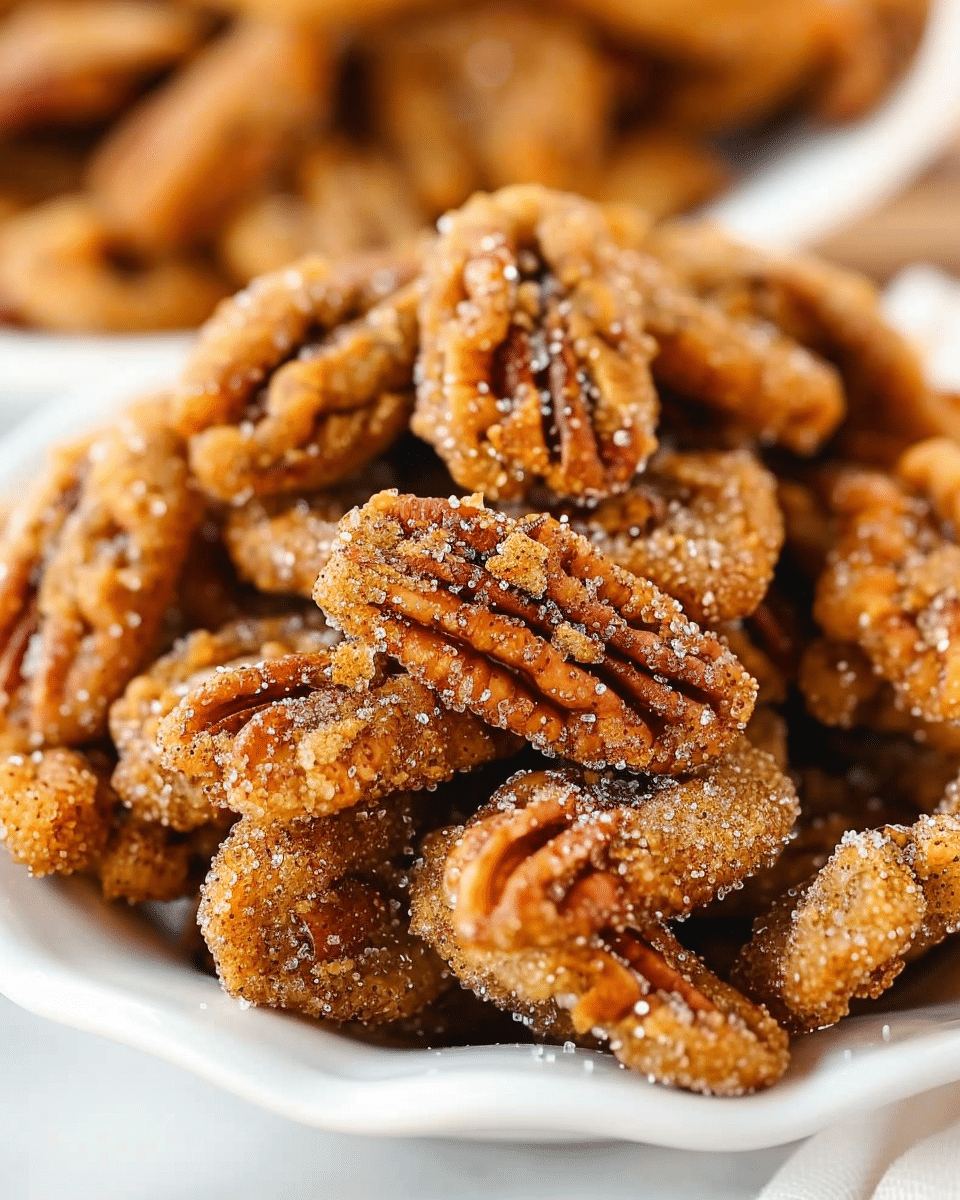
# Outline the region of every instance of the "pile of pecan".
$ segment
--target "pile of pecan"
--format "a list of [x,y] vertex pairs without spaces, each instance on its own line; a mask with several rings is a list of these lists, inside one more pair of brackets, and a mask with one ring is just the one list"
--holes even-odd
[[773,1084],[789,1064],[789,1035],[841,1020],[856,997],[875,997],[960,923],[960,430],[955,402],[928,389],[913,351],[884,322],[868,285],[812,259],[763,255],[701,225],[652,225],[641,213],[527,185],[475,196],[414,249],[386,256],[299,260],[226,301],[202,330],[177,387],[55,453],[30,494],[11,503],[0,534],[0,831],[12,856],[36,874],[81,872],[98,879],[107,899],[198,898],[196,957],[232,995],[423,1045],[538,1037],[609,1050],[625,1065],[666,1084],[727,1096]]
[[626,0],[285,0],[280,7],[240,0],[4,0],[0,5],[0,322],[50,330],[115,332],[197,327],[232,289],[310,252],[333,256],[399,246],[476,191],[520,183],[589,190],[596,201],[632,203],[662,216],[691,209],[724,188],[732,173],[715,135],[755,126],[800,109],[822,124],[856,120],[876,106],[909,65],[924,31],[930,0],[797,0],[774,14],[766,0],[673,0],[651,6]]

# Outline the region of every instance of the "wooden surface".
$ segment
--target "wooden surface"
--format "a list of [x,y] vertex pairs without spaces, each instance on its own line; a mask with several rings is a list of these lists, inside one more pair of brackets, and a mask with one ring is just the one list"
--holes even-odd
[[870,275],[880,281],[885,281],[902,268],[916,262],[931,263],[960,278],[960,135],[949,152],[909,189],[874,213],[821,242],[817,249],[829,258]]

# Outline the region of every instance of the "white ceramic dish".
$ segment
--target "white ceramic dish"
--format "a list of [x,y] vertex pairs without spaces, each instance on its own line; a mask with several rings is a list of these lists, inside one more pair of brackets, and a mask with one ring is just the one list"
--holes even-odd
[[[925,36],[909,73],[879,108],[854,125],[833,129],[802,127],[784,131],[755,148],[742,181],[706,210],[742,237],[767,244],[789,247],[815,241],[868,210],[901,187],[954,138],[960,122],[960,0],[933,0]],[[0,406],[19,407],[59,394],[105,369],[124,369],[149,357],[162,364],[181,353],[189,335],[115,336],[53,336],[0,330]]]
[[[111,1038],[173,1062],[269,1110],[319,1128],[370,1135],[426,1135],[555,1139],[622,1138],[693,1150],[757,1149],[794,1140],[855,1112],[960,1079],[960,960],[944,958],[914,983],[899,988],[891,1004],[798,1043],[789,1074],[770,1092],[734,1100],[718,1100],[667,1090],[621,1070],[607,1055],[524,1046],[398,1051],[358,1043],[309,1021],[264,1009],[245,1009],[221,993],[215,981],[195,970],[135,911],[103,904],[93,887],[79,880],[33,880],[0,851],[0,991],[19,1004],[53,1020]],[[0,491],[7,491],[38,466],[46,445],[103,417],[119,393],[96,387],[38,413],[0,442]]]

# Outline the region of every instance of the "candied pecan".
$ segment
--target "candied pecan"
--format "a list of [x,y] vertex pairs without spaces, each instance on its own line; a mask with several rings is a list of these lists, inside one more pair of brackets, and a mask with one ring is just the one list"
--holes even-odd
[[647,368],[654,346],[643,330],[643,306],[599,207],[575,197],[531,186],[507,188],[493,196],[479,195],[440,222],[441,233],[426,263],[420,314],[422,346],[412,430],[434,446],[458,483],[501,499],[521,496],[539,479],[559,495],[593,499],[624,489],[656,446],[657,396]]
[[566,944],[509,951],[487,949],[456,932],[451,921],[451,900],[443,883],[449,855],[461,831],[455,827],[429,835],[411,889],[412,931],[434,946],[462,982],[500,1007],[518,1014],[537,1031],[553,1039],[575,1039],[591,1046],[604,1041],[623,1064],[663,1083],[716,1095],[737,1095],[773,1083],[788,1065],[787,1037],[768,1014],[710,973],[695,955],[683,949],[666,928],[651,921],[640,927],[599,930],[593,937]]
[[799,454],[812,454],[837,429],[846,409],[841,379],[832,365],[757,314],[729,312],[713,296],[701,296],[667,263],[649,251],[650,237],[625,257],[637,292],[643,299],[646,328],[658,347],[650,365],[655,380],[688,401],[695,401],[733,421],[765,443],[778,443]]
[[111,782],[127,808],[142,821],[153,821],[185,832],[217,819],[216,802],[224,803],[223,788],[218,778],[205,779],[202,784],[162,764],[157,739],[161,722],[193,688],[225,667],[260,662],[292,653],[321,653],[337,638],[315,611],[314,615],[237,620],[212,633],[200,629],[178,642],[170,652],[154,662],[146,672],[134,678],[109,710],[109,726],[119,757]]
[[356,259],[336,266],[312,257],[260,279],[219,308],[202,331],[174,401],[178,428],[189,438],[190,464],[203,489],[215,499],[241,503],[251,497],[328,487],[345,478],[388,446],[406,426],[412,402],[413,366],[417,348],[416,285],[403,286],[415,272],[418,254],[402,257]]
[[121,415],[113,426],[58,456],[25,503],[12,512],[0,537],[0,637],[4,699],[7,718],[25,726],[36,744],[78,744],[104,733],[108,707],[150,656],[177,582],[198,512],[189,488],[181,441],[158,421],[159,412],[140,408]]
[[600,162],[615,104],[612,63],[600,49],[587,26],[568,16],[522,3],[496,3],[432,15],[389,29],[375,46],[371,72],[375,93],[375,117],[386,139],[395,148],[424,206],[435,214],[463,203],[473,191],[525,183],[572,189],[594,175]]
[[54,0],[36,0],[19,5],[0,27],[0,130],[5,134],[50,123],[77,124],[112,115],[132,97],[143,80],[183,58],[197,43],[205,25],[197,13],[130,0],[84,0],[65,3]]
[[229,512],[223,530],[223,537],[233,562],[242,577],[264,592],[311,597],[317,576],[329,557],[339,521],[350,508],[365,501],[372,493],[390,485],[393,473],[386,464],[373,464],[355,481],[349,481],[335,489],[304,496],[255,498]]
[[0,301],[20,323],[67,332],[103,331],[112,332],[186,328],[201,322],[228,290],[224,281],[200,258],[131,255],[110,230],[85,196],[65,196],[11,217],[0,226]]
[[417,831],[424,825],[426,805],[401,793],[383,807],[364,807],[291,825],[259,825],[250,817],[241,820],[221,846],[204,883],[198,919],[225,991],[252,1003],[292,1009],[322,1018],[380,1023],[411,1015],[446,987],[444,965],[421,940],[410,933],[405,915],[405,873]]
[[311,253],[335,257],[391,247],[413,238],[426,223],[409,185],[395,163],[375,149],[352,145],[337,138],[312,145],[302,156],[295,170],[294,193],[272,193],[254,198],[225,226],[218,247],[233,276],[243,283]]
[[[839,476],[829,497],[837,529],[836,541],[817,585],[814,616],[826,634],[836,641],[858,644],[877,673],[890,682],[906,707],[916,716],[932,722],[960,720],[960,660],[955,647],[960,644],[960,547],[956,542],[952,519],[944,523],[938,506],[947,503],[951,491],[940,492],[932,480],[906,475],[926,492],[918,496],[903,483],[883,474],[851,470]],[[956,448],[939,440],[935,445],[947,469],[960,454]],[[906,460],[907,467],[918,463],[925,444]]]
[[448,707],[469,709],[487,722],[524,736],[536,746],[590,766],[624,765],[634,770],[679,773],[715,758],[733,741],[751,715],[756,685],[717,638],[689,621],[675,601],[603,557],[587,541],[550,516],[534,515],[518,521],[482,508],[482,501],[423,499],[384,491],[344,518],[331,557],[316,583],[315,600],[343,632],[397,658],[413,675],[433,688]]
[[317,36],[303,29],[271,21],[250,19],[239,22],[208,47],[184,70],[144,100],[100,143],[91,165],[89,181],[98,208],[113,229],[137,246],[169,249],[200,243],[218,228],[225,215],[280,164],[315,122],[323,107],[329,54]]
[[271,661],[219,671],[194,687],[160,724],[158,738],[164,763],[182,773],[191,784],[222,791],[223,802],[239,813],[270,821],[324,815],[400,791],[415,791],[452,778],[454,774],[514,753],[522,743],[519,738],[492,730],[471,714],[453,712],[437,705],[434,693],[408,675],[378,676],[361,691],[331,681],[330,656],[315,652],[285,655]]
[[229,822],[223,818],[185,839],[153,822],[140,820],[125,812],[110,784],[111,761],[102,753],[55,748],[11,755],[0,763],[0,835],[14,860],[27,866],[34,875],[84,873],[98,877],[105,899],[125,899],[131,902],[174,899],[189,892],[193,859],[211,854],[210,836],[219,842]]
[[0,761],[0,835],[14,861],[26,865],[32,874],[40,876],[55,872],[65,874],[91,869],[99,862],[109,839],[116,798],[109,787],[109,770],[96,770],[88,757],[77,751],[59,748],[43,752],[37,751],[11,755]]
[[[804,255],[777,256],[737,243],[712,224],[668,223],[655,229],[644,247],[680,278],[706,304],[725,313],[732,321],[753,323],[755,329],[790,345],[824,370],[833,362],[841,374],[851,422],[858,428],[905,433],[912,438],[942,431],[934,419],[935,397],[927,385],[918,355],[909,342],[891,327],[882,314],[875,289],[864,277]],[[844,411],[842,395],[820,433],[832,433]],[[649,317],[650,329],[657,336],[653,316]]]
[[853,997],[876,998],[886,990],[903,968],[907,955],[933,945],[960,925],[960,821],[949,815],[921,817],[912,827],[894,826],[845,835],[829,861],[805,887],[789,892],[755,923],[752,941],[743,949],[735,971],[739,983],[751,994],[763,1000],[782,1021],[794,1030],[811,1029],[834,1023],[847,1013]]
[[628,134],[617,141],[611,148],[603,166],[593,179],[578,180],[577,187],[598,202],[631,204],[658,219],[689,209],[705,201],[721,189],[727,178],[728,172],[718,155],[700,141],[680,131],[654,125]]
[[660,779],[644,783],[571,769],[559,772],[530,772],[512,777],[467,823],[447,858],[446,889],[453,899],[451,920],[458,935],[476,945],[503,950],[560,944],[589,936],[599,928],[620,928],[678,917],[739,885],[740,881],[773,861],[783,848],[798,812],[794,787],[767,755],[742,741],[726,756],[697,775],[680,780]]
[[851,120],[870,110],[907,67],[922,35],[930,6],[929,0],[858,0],[836,7],[836,19],[825,27],[830,36],[826,46],[827,63],[825,77],[816,90],[815,101],[818,114],[830,120]]
[[606,556],[635,574],[648,579],[679,601],[688,615],[698,622],[712,624],[750,616],[767,592],[783,540],[783,522],[777,501],[775,479],[749,451],[658,454],[638,482],[624,495],[611,498],[581,517],[571,514],[573,528],[587,536]]

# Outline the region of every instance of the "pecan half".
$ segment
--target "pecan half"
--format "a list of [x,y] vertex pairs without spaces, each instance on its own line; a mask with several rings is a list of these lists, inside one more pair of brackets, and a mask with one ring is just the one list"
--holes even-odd
[[493,196],[479,195],[441,221],[441,233],[426,263],[420,316],[422,344],[413,430],[436,448],[458,483],[500,499],[521,496],[539,479],[559,495],[594,499],[623,489],[654,449],[658,399],[647,367],[655,346],[643,330],[643,304],[599,207],[569,195],[530,186],[507,188]]
[[752,712],[756,685],[728,649],[685,617],[679,605],[648,582],[619,569],[564,524],[542,514],[514,520],[469,501],[424,499],[384,491],[343,519],[333,553],[318,581],[314,596],[331,621],[348,635],[394,657],[452,708],[467,708],[491,724],[518,733],[538,747],[593,767],[618,764],[637,770],[678,773],[716,758],[736,737]]
[[190,465],[203,489],[214,498],[240,504],[251,497],[330,487],[376,456],[405,429],[412,404],[413,366],[417,348],[417,286],[404,286],[416,272],[417,254],[359,259],[335,266],[311,257],[258,280],[218,309],[202,331],[175,398],[176,419],[181,432],[189,438]]
[[312,615],[236,620],[211,633],[201,629],[178,641],[170,652],[155,661],[145,672],[135,677],[109,709],[109,727],[119,758],[111,783],[127,808],[140,820],[156,822],[186,832],[218,818],[216,805],[223,803],[223,789],[217,777],[197,781],[162,763],[157,738],[162,719],[200,682],[227,667],[277,658],[290,653],[319,653],[336,641],[336,634],[326,626],[315,609]]
[[909,958],[938,943],[960,925],[960,821],[951,815],[923,816],[912,827],[892,826],[845,835],[831,858],[803,888],[791,890],[755,922],[752,941],[742,950],[735,972],[740,985],[766,1003],[791,1030],[808,1030],[835,1023],[847,1014],[853,997],[876,998],[890,986]]
[[297,1010],[316,1017],[379,1023],[411,1015],[446,987],[444,966],[424,942],[411,934],[404,914],[406,873],[415,839],[429,811],[424,802],[400,793],[385,808],[369,807],[288,825],[263,825],[250,818],[241,819],[221,847],[203,884],[198,920],[225,990],[250,1002]]
[[606,500],[587,515],[570,514],[573,527],[587,536],[607,557],[676,598],[695,621],[714,624],[750,616],[766,595],[783,541],[783,521],[777,501],[775,479],[749,451],[658,454],[636,485],[623,495]]
[[113,115],[133,97],[143,81],[185,57],[197,45],[205,25],[198,13],[128,0],[86,0],[82,3],[34,2],[18,5],[0,28],[0,130],[6,135],[47,124],[81,124]]
[[509,780],[467,823],[447,860],[445,885],[452,900],[454,929],[478,945],[503,949],[558,944],[589,936],[599,928],[617,928],[680,916],[735,887],[777,857],[788,838],[799,808],[793,786],[767,755],[743,741],[718,763],[685,780],[661,779],[645,782],[600,776],[577,770],[526,773]]
[[590,1046],[606,1041],[617,1058],[627,1066],[661,1082],[710,1094],[734,1095],[772,1084],[783,1072],[788,1062],[787,1037],[767,1012],[715,977],[695,955],[683,949],[666,928],[654,921],[618,930],[600,928],[591,938],[510,951],[486,948],[456,930],[451,920],[450,900],[443,882],[450,857],[462,830],[454,828],[429,835],[411,887],[412,930],[433,945],[463,983],[500,1007],[519,1014],[533,1029],[553,1039],[573,1039]]
[[858,644],[878,674],[890,682],[906,709],[930,722],[960,721],[960,551],[955,532],[955,481],[960,472],[960,450],[944,438],[918,444],[903,457],[897,478],[872,472],[850,470],[839,475],[829,497],[838,535],[817,585],[814,617],[832,640]]
[[189,486],[181,441],[162,424],[163,407],[143,406],[120,416],[114,427],[55,457],[49,474],[38,482],[32,497],[14,511],[0,537],[0,560],[5,565],[0,585],[0,643],[6,718],[25,727],[36,744],[80,744],[105,732],[108,707],[152,653],[163,617],[175,593],[179,573],[199,511]]
[[434,693],[408,675],[378,676],[367,689],[358,691],[332,682],[329,654],[288,654],[273,661],[218,672],[191,691],[160,725],[158,736],[164,762],[207,788],[221,785],[226,804],[237,812],[272,821],[327,814],[400,791],[415,791],[451,779],[454,774],[511,754],[522,744],[518,738],[494,731],[470,713],[455,713],[437,705]]

